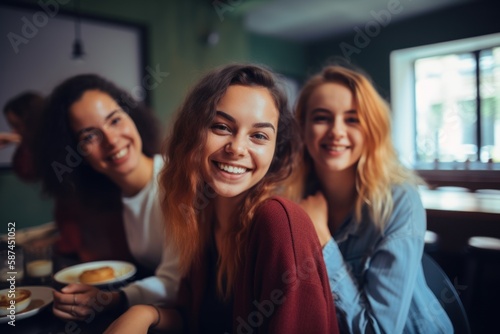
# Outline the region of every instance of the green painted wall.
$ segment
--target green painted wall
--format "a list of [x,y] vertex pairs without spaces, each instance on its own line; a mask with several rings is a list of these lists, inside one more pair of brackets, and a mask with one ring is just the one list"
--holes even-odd
[[251,60],[260,63],[265,64],[284,75],[292,77],[300,81],[304,79],[305,75],[305,66],[307,59],[307,50],[304,44],[259,35],[255,34],[248,34],[249,40],[250,52],[249,56]]
[[[161,71],[170,73],[151,93],[152,106],[166,130],[172,117],[188,89],[207,69],[230,62],[241,61],[252,61],[262,63],[284,74],[300,79],[305,63],[305,49],[299,44],[262,37],[247,33],[244,28],[241,15],[237,14],[241,8],[228,8],[218,12],[211,1],[203,0],[85,0],[80,2],[81,12],[101,17],[143,24],[149,28],[149,58],[146,62],[153,68],[159,67]],[[52,200],[41,200],[38,187],[24,184],[15,177],[11,171],[1,171],[0,176],[0,224],[16,219],[21,227],[37,225],[51,220]],[[211,31],[217,31],[220,37],[218,44],[210,48],[203,38]],[[71,0],[64,8],[70,10],[75,9]],[[39,0],[26,0],[27,3],[37,3]]]
[[52,221],[52,200],[40,197],[40,188],[39,184],[30,184],[22,182],[16,177],[12,171],[8,170],[0,170],[0,234],[7,234],[7,222],[16,222],[16,229],[43,224]]

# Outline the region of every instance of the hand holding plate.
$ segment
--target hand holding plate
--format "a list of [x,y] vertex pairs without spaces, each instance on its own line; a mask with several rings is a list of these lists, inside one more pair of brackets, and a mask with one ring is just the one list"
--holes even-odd
[[54,291],[54,302],[53,309],[54,315],[66,320],[86,320],[90,317],[94,317],[99,313],[111,309],[117,305],[119,300],[119,293],[115,292],[103,291],[93,286],[84,284],[70,284],[62,289],[61,292]]

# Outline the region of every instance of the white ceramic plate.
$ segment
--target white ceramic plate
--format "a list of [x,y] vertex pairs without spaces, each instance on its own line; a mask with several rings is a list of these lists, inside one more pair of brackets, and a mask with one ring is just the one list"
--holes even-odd
[[[20,312],[16,313],[15,318],[16,321],[33,316],[41,311],[50,304],[52,303],[53,299],[53,289],[49,287],[41,286],[19,286],[18,289],[25,289],[31,291],[31,301],[28,307]],[[6,323],[12,320],[7,316],[0,316],[0,323]]]
[[54,279],[58,282],[63,284],[78,283],[79,281],[79,276],[86,270],[91,270],[107,266],[112,267],[116,276],[112,279],[106,280],[94,283],[90,283],[90,285],[99,286],[122,281],[132,277],[136,272],[136,268],[132,263],[121,261],[97,261],[93,262],[84,263],[65,268],[61,270],[54,275]]

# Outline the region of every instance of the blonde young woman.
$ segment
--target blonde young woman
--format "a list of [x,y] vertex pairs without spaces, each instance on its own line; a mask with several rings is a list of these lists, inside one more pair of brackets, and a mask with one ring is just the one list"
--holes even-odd
[[218,68],[203,77],[186,98],[175,123],[168,147],[168,163],[161,173],[161,184],[164,193],[162,203],[169,229],[175,243],[180,248],[180,266],[184,276],[175,308],[168,309],[145,305],[133,307],[110,326],[107,333],[146,333],[149,329],[164,330],[168,329],[194,333],[337,333],[338,329],[333,302],[317,236],[307,214],[295,203],[272,195],[281,181],[291,173],[293,157],[298,153],[298,137],[292,115],[287,108],[287,101],[273,74],[267,69],[255,65],[235,64]]
[[302,199],[302,205],[310,215],[315,225],[322,246],[332,293],[334,297],[340,323],[351,333],[451,333],[453,328],[448,317],[426,283],[421,264],[426,226],[425,212],[416,187],[420,182],[419,178],[400,164],[391,140],[390,115],[388,107],[367,78],[359,72],[339,66],[329,66],[306,82],[300,94],[296,109],[296,117],[300,125],[305,146],[301,172],[292,183],[296,198]]

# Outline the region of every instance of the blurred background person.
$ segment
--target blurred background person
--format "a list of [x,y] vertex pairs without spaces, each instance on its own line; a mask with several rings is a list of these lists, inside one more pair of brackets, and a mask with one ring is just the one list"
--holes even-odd
[[14,153],[12,160],[12,167],[17,176],[24,181],[29,182],[37,181],[37,170],[34,165],[34,157],[33,159],[34,150],[33,146],[36,139],[37,126],[39,122],[45,104],[45,100],[43,96],[35,92],[28,91],[15,96],[6,103],[3,110],[6,119],[13,131],[0,133],[0,149],[11,143],[18,145]]

